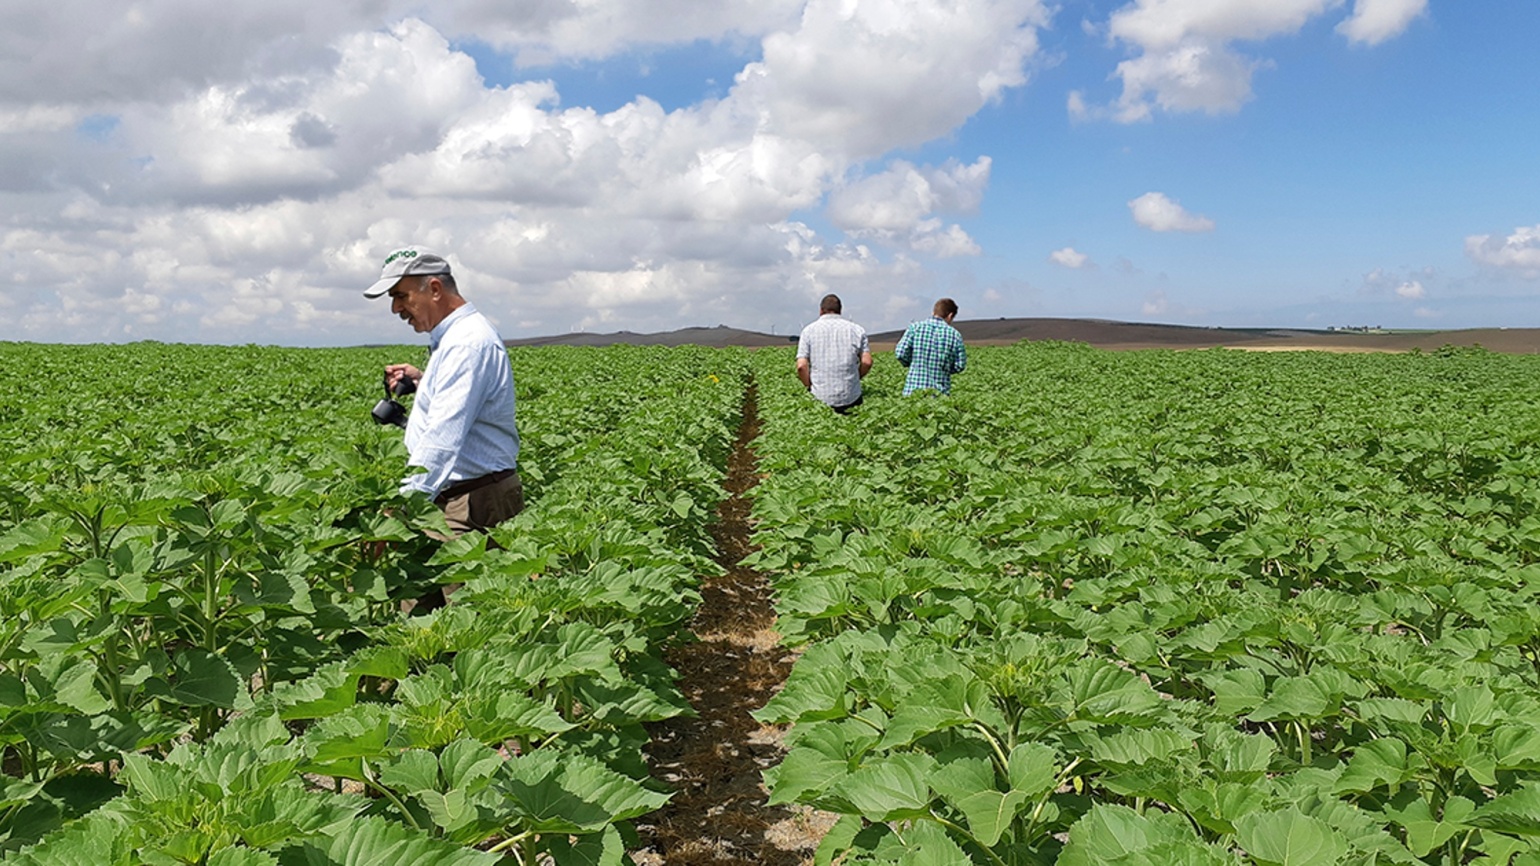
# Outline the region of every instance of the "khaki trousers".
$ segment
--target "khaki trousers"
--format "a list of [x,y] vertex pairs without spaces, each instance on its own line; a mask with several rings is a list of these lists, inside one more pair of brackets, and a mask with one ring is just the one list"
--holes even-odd
[[448,524],[457,535],[472,531],[484,531],[516,515],[522,510],[524,503],[521,480],[516,472],[507,478],[448,499],[440,504]]
[[[516,472],[506,478],[438,503],[454,536],[473,531],[484,531],[518,514],[524,505],[521,481]],[[402,613],[425,613],[443,607],[461,584],[453,584],[430,590],[419,599],[402,601]],[[450,540],[434,532],[429,532],[429,536],[441,541]],[[496,548],[496,544],[489,537],[488,548]]]

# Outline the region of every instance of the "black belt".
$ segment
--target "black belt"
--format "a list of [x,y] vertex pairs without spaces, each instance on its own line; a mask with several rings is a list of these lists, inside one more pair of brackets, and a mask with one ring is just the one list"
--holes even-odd
[[493,473],[475,478],[458,481],[443,488],[434,501],[441,506],[445,504],[452,499],[469,493],[481,488],[504,480],[517,474],[515,469],[504,469]]

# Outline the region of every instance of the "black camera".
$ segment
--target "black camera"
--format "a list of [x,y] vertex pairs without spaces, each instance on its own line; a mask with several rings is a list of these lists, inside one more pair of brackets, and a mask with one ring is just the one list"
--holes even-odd
[[387,397],[378,401],[371,413],[376,423],[383,425],[392,425],[405,429],[407,425],[407,410],[390,396],[400,396],[412,393],[416,390],[416,383],[411,379],[403,376],[396,384],[394,388],[390,387],[387,373],[384,380]]

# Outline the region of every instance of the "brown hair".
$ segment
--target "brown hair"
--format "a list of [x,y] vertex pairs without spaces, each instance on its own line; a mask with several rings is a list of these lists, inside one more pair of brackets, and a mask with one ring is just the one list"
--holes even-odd
[[950,298],[942,298],[935,303],[933,307],[933,315],[940,318],[944,318],[948,316],[955,316],[958,311],[958,307],[954,300]]

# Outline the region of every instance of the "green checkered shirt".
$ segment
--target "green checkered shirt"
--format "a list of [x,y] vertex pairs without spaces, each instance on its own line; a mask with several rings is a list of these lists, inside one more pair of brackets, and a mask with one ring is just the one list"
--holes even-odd
[[907,396],[916,391],[928,389],[950,393],[951,375],[963,372],[966,366],[966,352],[961,335],[956,329],[938,316],[917,322],[910,325],[896,347],[895,354],[900,363],[909,368],[902,393]]

